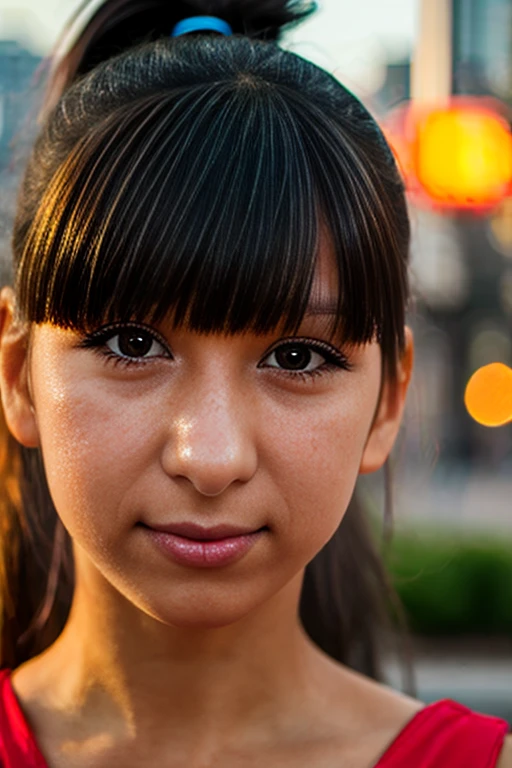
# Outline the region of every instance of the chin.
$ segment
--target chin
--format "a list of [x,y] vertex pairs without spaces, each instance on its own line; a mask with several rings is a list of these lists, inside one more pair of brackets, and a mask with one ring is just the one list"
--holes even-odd
[[200,631],[222,629],[245,619],[264,605],[271,596],[262,590],[254,589],[254,585],[245,584],[245,588],[239,584],[230,586],[223,584],[210,589],[204,584],[195,588],[178,585],[172,586],[163,593],[143,596],[140,591],[136,597],[125,594],[127,599],[145,614],[170,627]]
[[154,611],[146,611],[159,622],[173,628],[195,631],[219,630],[233,625],[243,620],[255,610],[255,606],[247,606],[244,611],[242,606],[233,607],[227,605],[223,607],[205,604],[204,605],[186,606],[179,608],[175,606],[171,608]]
[[287,605],[299,599],[302,582],[302,569],[291,568],[282,570],[279,574],[269,574],[269,568],[247,569],[243,572],[238,568],[211,573],[199,569],[190,573],[179,573],[167,579],[152,576],[141,580],[119,578],[118,572],[109,582],[123,603],[127,603],[142,613],[167,626],[198,631],[215,630],[230,626],[266,611],[282,610],[283,591],[290,594],[284,595]]

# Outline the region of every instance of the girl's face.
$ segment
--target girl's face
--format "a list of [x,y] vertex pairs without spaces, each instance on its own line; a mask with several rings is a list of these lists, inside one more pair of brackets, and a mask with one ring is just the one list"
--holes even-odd
[[148,614],[168,624],[192,627],[222,626],[237,620],[274,595],[303,570],[336,530],[347,508],[358,473],[379,468],[389,453],[397,431],[410,372],[410,353],[403,359],[396,387],[381,386],[381,354],[377,342],[352,349],[331,339],[328,330],[337,287],[327,258],[322,258],[315,282],[309,311],[297,335],[201,335],[163,323],[157,326],[117,325],[101,329],[90,338],[49,325],[34,326],[26,365],[12,365],[17,337],[5,321],[1,345],[4,406],[10,429],[22,443],[41,446],[52,498],[60,517],[74,540],[78,574],[92,574]]

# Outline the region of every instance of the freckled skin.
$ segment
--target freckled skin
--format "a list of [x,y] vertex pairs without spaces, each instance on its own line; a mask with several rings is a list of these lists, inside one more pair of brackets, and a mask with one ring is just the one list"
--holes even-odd
[[[351,496],[379,395],[381,362],[380,349],[375,343],[350,352],[353,371],[331,370],[309,381],[296,380],[274,369],[258,367],[268,348],[279,336],[202,336],[184,331],[165,333],[174,359],[163,356],[127,369],[115,366],[90,349],[79,348],[77,334],[44,324],[33,330],[31,365],[32,392],[50,490],[60,516],[79,547],[78,555],[86,569],[93,567],[130,601],[162,622],[180,626],[217,626],[235,621],[269,598],[300,572],[336,530]],[[266,524],[270,530],[242,560],[216,572],[190,570],[162,558],[135,524],[183,522],[240,524],[256,529]],[[323,339],[317,318],[306,319],[298,335]]]
[[[349,504],[378,403],[381,386],[381,352],[377,343],[350,349],[340,347],[352,369],[333,368],[307,380],[261,364],[280,337],[278,332],[262,338],[249,333],[235,336],[201,335],[182,330],[174,331],[164,322],[158,329],[167,348],[162,354],[132,367],[115,366],[95,350],[80,348],[77,334],[47,325],[33,327],[30,360],[31,390],[48,483],[57,510],[74,541],[77,570],[100,584],[107,582],[128,601],[166,624],[188,627],[214,627],[233,623],[270,598],[300,573],[336,530]],[[270,528],[242,560],[216,571],[185,568],[164,559],[136,524],[140,522],[166,524],[186,521],[207,525],[227,524]],[[337,274],[327,237],[322,242],[310,299],[311,306],[334,305],[338,289]],[[329,342],[330,316],[309,313],[295,336]]]

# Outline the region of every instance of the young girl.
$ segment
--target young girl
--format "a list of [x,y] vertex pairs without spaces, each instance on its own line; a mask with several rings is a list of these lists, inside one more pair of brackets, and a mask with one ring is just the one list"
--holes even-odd
[[0,306],[0,385],[9,440],[3,451],[2,667],[0,682],[0,751],[2,766],[30,768],[305,766],[319,768],[484,768],[512,766],[506,724],[448,701],[424,707],[349,668],[348,663],[377,675],[372,613],[379,568],[356,509],[342,524],[358,474],[378,470],[387,460],[399,427],[412,365],[412,338],[405,326],[409,232],[403,188],[383,135],[362,105],[331,76],[274,44],[282,25],[306,14],[307,3],[111,0],[86,6],[63,41],[51,79],[48,103],[53,102],[25,174],[14,232],[14,289],[3,289]]

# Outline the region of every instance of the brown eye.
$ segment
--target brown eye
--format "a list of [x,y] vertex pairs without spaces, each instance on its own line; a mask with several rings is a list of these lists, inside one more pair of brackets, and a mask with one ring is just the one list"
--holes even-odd
[[275,359],[279,367],[289,370],[302,370],[308,367],[312,358],[312,351],[303,345],[297,345],[295,346],[284,347],[275,351]]
[[106,342],[106,346],[115,354],[125,358],[138,359],[153,357],[165,354],[165,350],[160,342],[148,332],[142,329],[132,328],[126,328],[111,336]]
[[265,359],[265,367],[275,368],[292,372],[309,372],[322,366],[326,361],[326,357],[304,343],[292,343],[288,344],[284,344],[277,348]]

